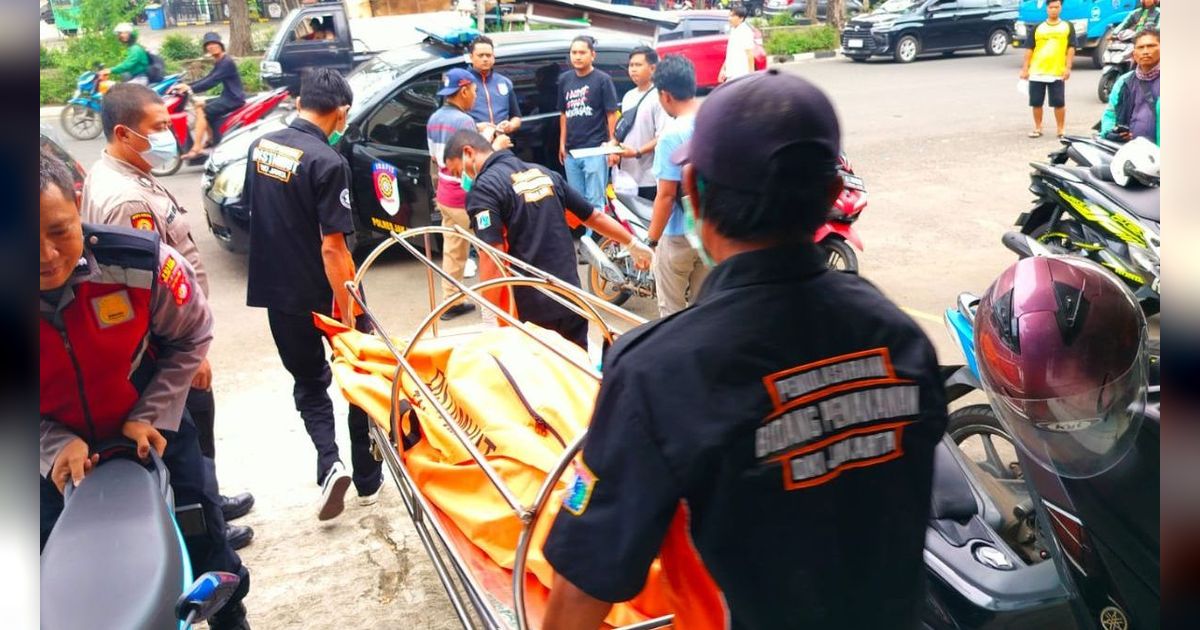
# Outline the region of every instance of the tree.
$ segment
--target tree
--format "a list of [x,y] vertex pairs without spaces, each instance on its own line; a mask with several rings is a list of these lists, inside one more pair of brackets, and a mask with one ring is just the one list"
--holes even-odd
[[100,35],[111,35],[114,27],[118,24],[124,22],[132,22],[133,17],[142,10],[144,2],[132,4],[127,0],[81,0],[79,11],[79,24],[82,31]]
[[248,3],[254,0],[230,0],[228,4],[229,10],[230,27],[229,32],[228,52],[235,57],[243,57],[252,54],[252,46]]
[[818,0],[807,0],[805,10],[805,17],[814,23],[817,21],[818,13]]
[[844,0],[828,0],[827,7],[827,23],[835,28],[839,32],[845,27],[845,11]]

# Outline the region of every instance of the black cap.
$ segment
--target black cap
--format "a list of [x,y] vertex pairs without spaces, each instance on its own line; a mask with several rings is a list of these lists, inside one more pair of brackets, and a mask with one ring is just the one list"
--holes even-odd
[[753,193],[767,193],[767,174],[774,157],[786,148],[805,147],[806,163],[786,165],[786,171],[791,175],[803,177],[805,173],[824,174],[834,172],[840,152],[840,132],[838,120],[832,104],[823,92],[801,77],[773,69],[738,78],[715,89],[703,102],[696,115],[694,131],[690,141],[671,156],[676,163],[689,162],[708,180],[730,188]]
[[215,43],[220,44],[223,50],[225,47],[224,43],[223,43],[219,34],[215,32],[208,32],[203,35],[202,40],[202,47],[210,43]]

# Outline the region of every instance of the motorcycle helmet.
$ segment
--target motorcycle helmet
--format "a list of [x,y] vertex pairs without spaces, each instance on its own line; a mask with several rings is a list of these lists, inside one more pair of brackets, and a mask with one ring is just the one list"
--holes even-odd
[[1138,137],[1128,142],[1116,152],[1110,165],[1111,173],[1114,182],[1121,186],[1127,186],[1131,180],[1135,180],[1145,186],[1150,187],[1157,187],[1160,182],[1160,172],[1159,147],[1146,138]]
[[135,30],[132,24],[127,22],[123,22],[115,25],[113,32],[118,35],[125,33],[132,34]]
[[976,353],[982,384],[992,406],[1022,452],[1039,465],[1068,479],[1097,476],[1117,464],[1131,449],[1141,424],[1148,379],[1147,322],[1134,296],[1118,278],[1095,263],[1079,257],[1036,256],[1020,260],[1004,271],[983,295],[976,314]]

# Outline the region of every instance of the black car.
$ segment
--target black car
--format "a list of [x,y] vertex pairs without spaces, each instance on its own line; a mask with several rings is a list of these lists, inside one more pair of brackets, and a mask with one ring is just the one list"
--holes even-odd
[[[364,63],[347,78],[356,96],[349,115],[346,134],[337,146],[350,162],[352,174],[351,193],[360,248],[382,237],[387,231],[430,225],[432,192],[425,124],[439,103],[435,93],[441,86],[441,77],[449,68],[466,66],[463,49],[429,40],[420,44],[386,52]],[[495,71],[512,79],[522,112],[522,126],[512,137],[517,156],[562,171],[558,161],[559,113],[557,106],[557,78],[569,68],[568,53],[571,40],[581,32],[577,30],[498,33],[492,35],[497,53]],[[249,145],[257,138],[286,124],[287,118],[275,117],[231,134],[215,149],[206,164],[202,182],[202,196],[209,226],[220,244],[232,251],[245,252],[248,245],[249,215],[241,200]],[[644,41],[623,34],[591,32],[598,37],[596,67],[612,75],[619,95],[633,87],[626,70],[629,53]],[[386,211],[376,195],[375,168],[394,169],[400,193],[400,207],[393,213]]]
[[[804,18],[807,7],[807,0],[766,0],[764,13],[769,16],[787,13],[793,18],[798,20]],[[843,11],[845,16],[851,16],[860,13],[864,10],[863,0],[843,0]],[[828,0],[817,0],[817,18],[822,21],[827,19]]]
[[983,48],[988,55],[999,55],[1005,53],[1012,38],[1019,0],[888,0],[875,10],[853,18],[842,32],[842,53],[855,61],[863,61],[874,55],[890,55],[898,62],[909,63],[922,53],[939,52],[947,56],[955,51]]

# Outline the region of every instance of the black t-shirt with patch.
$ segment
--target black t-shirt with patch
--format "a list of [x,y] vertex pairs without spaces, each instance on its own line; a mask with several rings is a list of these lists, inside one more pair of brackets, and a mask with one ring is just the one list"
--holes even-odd
[[597,147],[609,140],[608,123],[608,113],[619,110],[619,102],[613,81],[607,73],[594,68],[587,76],[579,77],[573,69],[560,75],[558,105],[559,111],[566,115],[566,149]]
[[[540,165],[524,162],[509,151],[499,151],[489,157],[475,180],[467,199],[467,209],[471,226],[480,238],[491,245],[506,245],[508,253],[576,286],[579,282],[574,242],[565,219],[564,211],[569,211],[582,221],[588,219],[593,211],[590,202],[567,184],[561,175]],[[535,323],[551,322],[575,315],[536,289],[518,286],[513,293],[520,318]]]
[[266,307],[300,315],[314,311],[327,312],[331,309],[332,293],[325,272],[321,251],[322,237],[335,233],[352,234],[354,229],[349,190],[350,174],[346,160],[328,144],[327,136],[314,123],[298,118],[288,127],[264,136],[250,146],[243,196],[250,214],[250,236],[247,305],[254,307]]
[[826,270],[821,253],[810,242],[739,254],[713,269],[693,307],[625,333],[604,357],[604,378],[576,474],[543,551],[557,572],[587,593],[605,601],[625,601],[640,591],[680,501],[688,504],[691,540],[725,598],[733,628],[913,628],[923,596],[923,543],[930,510],[933,452],[946,427],[946,400],[934,350],[921,329],[869,283],[857,276]]

